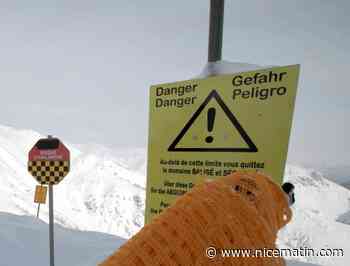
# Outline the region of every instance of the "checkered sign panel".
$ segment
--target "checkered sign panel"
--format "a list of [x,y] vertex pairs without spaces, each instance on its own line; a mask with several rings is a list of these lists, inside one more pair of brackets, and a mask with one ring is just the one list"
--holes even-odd
[[29,152],[28,167],[29,172],[39,183],[43,185],[48,184],[52,185],[57,184],[62,181],[65,176],[69,173],[70,167],[70,152],[60,140],[56,138],[49,137],[45,139],[40,139]]
[[41,184],[57,184],[68,174],[69,170],[69,161],[29,161],[28,164],[28,170],[37,181]]

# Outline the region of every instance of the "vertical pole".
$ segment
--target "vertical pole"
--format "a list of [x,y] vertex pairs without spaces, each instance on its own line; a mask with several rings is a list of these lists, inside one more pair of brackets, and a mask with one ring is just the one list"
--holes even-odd
[[53,205],[53,185],[51,184],[49,184],[49,233],[50,251],[50,266],[54,266],[54,224]]
[[[37,220],[39,218],[40,208],[40,202],[38,203],[37,214]],[[41,185],[41,189],[43,187],[42,183]]]
[[222,54],[223,27],[224,15],[224,0],[210,0],[210,12],[209,29],[209,33],[208,56],[208,62],[213,62],[221,60]]
[[40,203],[38,203],[37,214],[37,220],[39,217],[40,207]]

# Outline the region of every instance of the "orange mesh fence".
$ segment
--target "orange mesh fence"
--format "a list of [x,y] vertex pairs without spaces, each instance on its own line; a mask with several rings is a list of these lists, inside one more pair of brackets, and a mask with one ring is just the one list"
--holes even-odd
[[235,172],[232,175],[220,178],[214,181],[206,182],[197,185],[190,191],[176,200],[174,204],[163,211],[133,237],[108,258],[99,266],[177,266],[222,265],[285,265],[283,258],[253,257],[229,257],[215,256],[211,258],[206,253],[208,247],[222,248],[269,249],[276,248],[275,243],[278,230],[291,220],[291,213],[284,192],[269,178],[260,173]]

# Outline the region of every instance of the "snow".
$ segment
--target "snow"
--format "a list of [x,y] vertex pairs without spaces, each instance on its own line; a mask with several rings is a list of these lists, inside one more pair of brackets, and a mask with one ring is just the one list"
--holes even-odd
[[[58,185],[54,189],[55,222],[58,226],[57,233],[59,239],[70,241],[66,246],[70,249],[77,249],[76,254],[83,254],[83,246],[78,245],[73,247],[74,241],[70,239],[70,235],[79,239],[84,239],[84,234],[93,235],[92,239],[107,237],[103,234],[71,231],[66,228],[87,231],[95,231],[119,236],[128,239],[143,226],[144,214],[145,192],[146,151],[142,149],[112,151],[98,145],[83,145],[77,146],[65,143],[70,148],[72,155],[71,173]],[[317,171],[296,166],[288,165],[285,172],[285,181],[291,181],[296,187],[296,203],[293,209],[293,220],[279,233],[278,244],[280,248],[297,248],[301,247],[324,248],[343,248],[345,252],[345,257],[312,257],[288,258],[290,265],[334,265],[341,266],[349,264],[350,244],[350,206],[349,202],[350,194],[349,190],[330,181]],[[41,135],[29,130],[21,130],[0,126],[0,211],[19,215],[36,216],[36,206],[33,202],[34,192],[36,181],[28,173],[26,168],[28,151]],[[10,249],[26,249],[29,245],[36,259],[46,249],[47,233],[48,210],[47,205],[41,206],[40,218],[45,222],[29,217],[19,217],[7,214],[0,214],[0,249],[6,251]],[[110,245],[104,249],[104,244],[97,244],[86,240],[88,255],[97,254],[90,260],[95,262],[100,253],[110,254],[112,249]],[[74,257],[68,265],[90,265],[82,261],[76,264]],[[32,245],[26,238],[35,239],[39,244]],[[43,234],[45,230],[45,236],[32,238],[34,233]],[[92,248],[95,244],[97,248],[95,254]],[[16,263],[3,265],[22,265]]]
[[[55,222],[63,226],[83,230],[106,232],[127,238],[140,229],[143,224],[145,195],[144,189],[145,183],[144,175],[132,170],[121,160],[115,157],[106,155],[102,156],[100,152],[84,152],[79,150],[73,145],[65,143],[72,152],[71,171],[60,184],[54,187]],[[0,211],[23,215],[36,215],[36,205],[33,201],[36,182],[27,171],[27,155],[30,149],[41,136],[33,131],[21,130],[0,126]],[[48,206],[43,204],[39,215],[44,221],[48,222]]]
[[[40,220],[27,216],[18,216],[0,212],[0,247],[1,253],[0,266],[21,265],[28,265],[45,266],[49,265],[49,250],[48,225]],[[95,266],[110,254],[124,242],[123,239],[115,236],[93,232],[86,232],[76,231],[55,225],[55,265],[60,266]]]
[[324,213],[328,219],[333,220],[346,211],[350,209],[350,191],[347,189],[329,180],[319,172],[311,169],[305,169],[297,166],[287,165],[285,172],[285,181],[291,181],[296,187],[297,193],[301,195],[300,201],[298,198],[295,206],[296,210],[301,209]]
[[245,63],[231,62],[223,60],[220,61],[212,62],[208,62],[205,66],[201,73],[195,78],[204,78],[209,76],[220,75],[236,73],[243,72],[252,71],[260,69],[265,69],[273,66],[262,66],[251,64]]
[[[0,245],[1,255],[0,266],[19,265],[28,265],[45,266],[49,265],[49,252],[48,225],[37,219],[27,216],[19,216],[0,212]],[[55,225],[55,266],[94,266],[101,262],[110,255],[121,245],[125,242],[125,240],[115,236],[94,232],[83,232],[65,228]],[[315,264],[307,264],[296,262],[288,261],[288,266],[312,266]]]
[[321,174],[313,170],[308,170],[295,166],[287,166],[285,173],[285,180],[289,181],[295,185],[296,197],[296,203],[293,209],[293,220],[280,232],[278,242],[279,246],[283,248],[294,248],[305,247],[317,249],[328,248],[343,248],[345,257],[301,257],[297,260],[329,266],[334,265],[346,265],[349,263],[350,245],[350,226],[337,221],[339,217],[350,209],[349,203],[350,195],[350,190],[328,180]]

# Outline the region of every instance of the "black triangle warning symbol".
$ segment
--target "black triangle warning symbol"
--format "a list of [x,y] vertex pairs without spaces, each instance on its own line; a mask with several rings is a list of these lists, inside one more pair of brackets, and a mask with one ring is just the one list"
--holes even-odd
[[[229,109],[215,89],[210,93],[181,131],[169,147],[168,150],[170,152],[257,152],[258,150],[256,146],[234,115]],[[247,146],[245,147],[210,147],[191,147],[191,144],[187,147],[178,147],[179,143],[186,134],[196,120],[212,99],[215,99],[226,115],[228,119],[236,130],[243,141]],[[202,146],[207,146],[206,144]],[[208,143],[211,141],[207,141]]]

